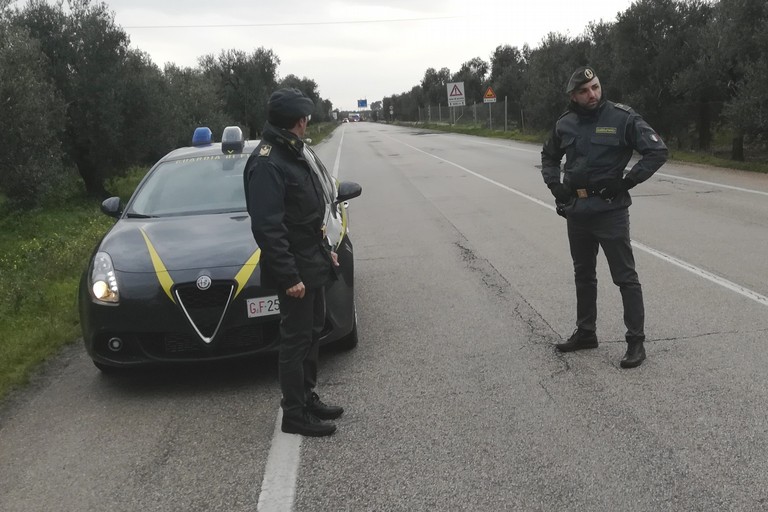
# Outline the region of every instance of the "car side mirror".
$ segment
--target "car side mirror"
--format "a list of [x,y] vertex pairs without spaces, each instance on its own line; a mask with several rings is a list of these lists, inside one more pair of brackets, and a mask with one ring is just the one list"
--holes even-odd
[[115,196],[116,197],[111,197],[103,201],[100,208],[103,213],[111,217],[118,218],[122,212],[122,208],[120,202],[120,198]]
[[349,181],[344,181],[339,184],[338,192],[336,202],[342,202],[360,196],[362,192],[362,187],[357,183]]

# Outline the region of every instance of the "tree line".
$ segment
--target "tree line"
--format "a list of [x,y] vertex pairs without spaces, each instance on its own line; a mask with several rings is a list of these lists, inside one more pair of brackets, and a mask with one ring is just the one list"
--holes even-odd
[[590,65],[598,72],[606,98],[630,105],[644,116],[665,138],[679,149],[710,151],[715,135],[727,135],[731,160],[744,160],[745,140],[749,148],[765,151],[768,131],[768,3],[764,0],[638,0],[611,21],[590,23],[577,38],[553,32],[547,35],[536,48],[501,45],[494,50],[488,62],[479,57],[466,61],[455,74],[447,68],[427,69],[421,82],[409,91],[383,98],[383,110],[388,113],[390,106],[403,120],[418,120],[418,109],[428,105],[447,104],[446,83],[464,81],[467,102],[480,102],[487,87],[492,86],[497,97],[508,100],[508,110],[527,130],[549,130],[568,104],[564,91],[569,75],[577,66]]
[[249,52],[234,49],[200,57],[196,67],[180,67],[169,63],[161,70],[145,52],[129,47],[129,38],[105,3],[88,0],[68,0],[50,4],[44,0],[29,0],[25,6],[12,8],[10,0],[0,0],[0,193],[12,208],[35,207],[73,175],[78,175],[88,196],[101,199],[111,195],[105,188],[106,179],[134,165],[152,163],[173,148],[189,144],[195,127],[205,125],[219,134],[227,124],[241,126],[246,136],[257,137],[266,119],[266,100],[277,87],[298,87],[316,103],[313,121],[328,121],[333,104],[319,95],[316,81],[291,75],[279,79],[276,71],[281,59],[271,50],[261,47]]

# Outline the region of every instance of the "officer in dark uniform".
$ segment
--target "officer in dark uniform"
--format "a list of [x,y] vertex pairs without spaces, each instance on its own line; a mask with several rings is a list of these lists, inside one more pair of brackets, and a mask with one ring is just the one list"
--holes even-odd
[[330,421],[343,413],[343,408],[324,404],[314,391],[317,379],[318,355],[318,340],[325,321],[325,286],[336,277],[337,257],[326,240],[324,220],[333,198],[323,174],[325,169],[318,172],[315,156],[302,140],[314,108],[312,100],[296,89],[280,89],[270,96],[267,108],[268,120],[264,127],[261,141],[245,165],[244,180],[247,206],[251,219],[253,236],[261,250],[260,268],[262,285],[276,289],[280,304],[279,380],[282,393],[282,431],[310,436],[325,436],[333,433],[337,427]]
[[[556,345],[558,350],[565,352],[598,347],[596,334],[597,298],[596,257],[600,246],[605,253],[613,281],[621,290],[626,330],[627,351],[620,364],[624,368],[637,367],[645,358],[644,308],[641,286],[637,275],[630,241],[628,208],[631,203],[629,190],[646,180],[663,165],[667,158],[667,148],[657,133],[635,112],[628,106],[608,101],[603,97],[599,79],[592,67],[578,67],[569,79],[566,90],[570,97],[569,109],[560,116],[542,151],[542,176],[555,198],[558,213],[566,217],[571,256],[573,260],[577,298],[577,328],[567,341]],[[624,171],[633,154],[634,149],[642,156],[624,177]],[[562,156],[566,156],[562,184],[560,166]]]

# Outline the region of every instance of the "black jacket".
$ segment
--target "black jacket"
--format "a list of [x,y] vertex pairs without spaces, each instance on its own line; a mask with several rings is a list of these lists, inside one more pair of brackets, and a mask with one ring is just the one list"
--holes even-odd
[[247,206],[254,238],[261,250],[260,264],[262,284],[267,287],[286,290],[302,281],[307,288],[324,286],[335,277],[329,247],[323,232],[325,201],[321,184],[303,156],[303,142],[292,133],[266,123],[262,139],[246,163],[244,174],[244,184]]
[[[594,111],[585,111],[572,103],[569,108],[557,121],[551,136],[544,145],[541,154],[543,179],[547,185],[560,182],[560,165],[562,157],[566,157],[563,182],[573,190],[584,188],[594,193],[611,181],[621,179],[635,149],[642,156],[626,175],[635,184],[644,182],[666,162],[668,151],[660,136],[641,117],[628,106],[606,100]],[[596,195],[585,198],[572,198],[565,208],[566,213],[587,214],[628,207],[632,202],[628,192],[623,192],[609,203]]]

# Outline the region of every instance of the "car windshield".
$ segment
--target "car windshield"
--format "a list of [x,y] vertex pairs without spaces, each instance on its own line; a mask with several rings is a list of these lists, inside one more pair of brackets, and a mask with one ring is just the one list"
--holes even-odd
[[243,172],[249,153],[229,155],[209,155],[169,161],[160,164],[145,181],[135,195],[129,209],[128,216],[163,216],[246,211],[243,183]]

